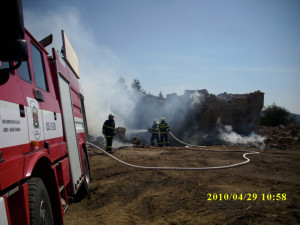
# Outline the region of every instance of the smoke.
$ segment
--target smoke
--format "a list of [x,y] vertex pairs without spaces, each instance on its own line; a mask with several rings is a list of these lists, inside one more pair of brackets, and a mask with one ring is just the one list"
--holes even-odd
[[89,129],[89,133],[94,136],[98,136],[102,134],[101,133],[102,125],[107,118],[109,113],[114,113],[115,117],[116,126],[126,127],[130,119],[129,115],[131,115],[137,98],[134,94],[127,90],[115,80],[116,81],[111,80],[105,84],[91,81],[85,85],[89,88],[85,92],[86,106],[88,123]]
[[126,66],[126,61],[120,58],[111,50],[107,47],[97,43],[96,38],[92,32],[81,22],[81,16],[77,8],[70,6],[58,8],[54,12],[53,10],[37,11],[27,8],[24,9],[24,16],[25,26],[39,41],[50,34],[53,34],[53,44],[49,47],[47,47],[47,51],[51,54],[51,48],[55,47],[56,51],[60,51],[62,46],[61,35],[61,30],[65,31],[77,55],[79,61],[80,75],[80,80],[85,100],[87,118],[89,133],[94,136],[101,136],[102,125],[110,113],[114,113],[117,126],[125,126],[125,122],[131,113],[136,101],[136,96],[126,90],[127,85],[125,79],[120,80],[120,75],[135,73],[131,69]]
[[228,125],[222,126],[219,118],[218,123],[218,138],[228,144],[236,145],[236,144],[263,149],[265,148],[265,144],[264,141],[266,138],[252,132],[247,136],[241,135],[233,131],[233,130],[232,126]]
[[[71,6],[58,8],[56,11],[47,10],[42,12],[24,8],[25,26],[39,41],[51,33],[55,36],[53,45],[59,52],[62,46],[61,37],[61,30],[65,31],[78,57],[79,63],[81,82],[84,95],[89,133],[94,136],[98,136],[102,135],[102,125],[110,113],[114,113],[117,127],[121,126],[126,127],[127,131],[137,129],[146,130],[151,127],[154,119],[160,120],[163,116],[169,124],[173,134],[184,141],[193,144],[199,144],[204,141],[215,143],[217,139],[228,143],[251,144],[256,144],[263,147],[263,138],[254,134],[247,136],[242,136],[233,131],[232,127],[228,126],[220,127],[216,128],[217,112],[213,112],[202,110],[203,106],[209,95],[206,90],[198,91],[186,91],[181,97],[176,94],[170,94],[165,98],[161,98],[139,92],[130,88],[130,83],[134,78],[135,71],[127,66],[126,59],[120,57],[109,48],[98,43],[94,34],[81,21],[81,16],[78,10]],[[145,137],[149,138],[149,133],[141,132]],[[46,50],[51,54],[51,49]]]
[[205,95],[199,92],[194,92],[189,95],[189,96],[191,100],[191,107],[194,108],[194,107],[199,105],[202,104],[202,103],[205,99]]

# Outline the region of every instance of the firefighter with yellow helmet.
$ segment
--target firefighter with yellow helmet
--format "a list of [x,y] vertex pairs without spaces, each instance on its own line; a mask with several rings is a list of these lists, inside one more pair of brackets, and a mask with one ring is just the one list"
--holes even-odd
[[154,141],[156,140],[158,146],[159,144],[159,122],[155,119],[153,122],[153,123],[152,127],[147,130],[151,133],[151,140],[150,138],[151,146],[154,146]]
[[114,137],[116,133],[115,126],[114,118],[114,114],[109,114],[108,118],[109,119],[105,121],[102,128],[102,132],[106,139],[106,151],[110,153],[112,153],[112,142]]
[[162,147],[165,141],[165,145],[168,146],[169,146],[168,134],[170,130],[170,129],[169,125],[165,122],[166,120],[167,119],[163,118],[162,117],[161,122],[159,125],[160,135],[160,141],[159,145]]

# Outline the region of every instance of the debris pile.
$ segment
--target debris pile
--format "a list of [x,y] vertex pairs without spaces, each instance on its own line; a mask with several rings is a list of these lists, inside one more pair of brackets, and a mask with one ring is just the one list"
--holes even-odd
[[104,137],[100,136],[96,137],[96,138],[92,136],[89,136],[89,141],[94,144],[104,149],[105,149],[106,143],[106,139]]
[[[260,118],[260,113],[264,104],[264,93],[260,91],[256,91],[252,93],[244,94],[233,94],[223,93],[218,95],[210,94],[207,90],[186,90],[183,95],[172,94],[168,94],[166,98],[153,96],[154,95],[143,93],[138,93],[135,97],[131,99],[135,103],[130,105],[128,110],[129,114],[120,114],[119,116],[122,120],[123,128],[117,128],[116,135],[116,139],[120,142],[128,142],[125,135],[127,129],[128,140],[136,137],[147,144],[150,138],[146,131],[152,125],[152,121],[156,119],[160,120],[162,117],[166,118],[166,122],[170,125],[171,132],[179,139],[186,143],[198,145],[206,145],[223,144],[224,142],[220,137],[220,131],[224,130],[221,126],[231,127],[231,131],[243,137],[248,136],[258,131]],[[177,141],[170,139],[170,145],[178,145]],[[132,134],[131,130],[142,131],[146,132],[141,132]],[[101,143],[102,140],[95,140]]]
[[299,150],[300,148],[300,127],[293,125],[286,126],[280,125],[281,126],[273,127],[261,126],[259,129],[259,134],[267,138],[265,140],[266,145],[270,148],[276,148],[284,150],[288,149],[295,150]]
[[126,134],[125,136],[126,130],[126,128],[122,127],[117,127],[116,130],[116,140],[121,141],[119,142],[124,142],[128,141],[126,139]]
[[[260,91],[256,91],[252,93],[244,94],[227,94],[226,92],[219,95],[210,94],[206,89],[201,90],[186,90],[183,95],[169,94],[164,98],[158,97],[148,94],[141,94],[132,111],[132,116],[133,120],[124,125],[136,129],[148,129],[154,119],[158,119],[165,117],[171,129],[171,132],[179,139],[187,143],[202,145],[222,144],[218,137],[218,124],[227,125],[232,127],[232,131],[238,134],[246,136],[258,131],[259,125],[260,113],[264,104],[264,93]],[[177,145],[179,143],[173,143],[171,139],[171,144]]]
[[[198,91],[186,91],[184,96],[189,96],[189,103],[184,105],[189,105],[188,109],[188,113],[186,113],[185,118],[182,122],[182,124],[176,124],[176,120],[169,122],[176,127],[180,127],[180,129],[173,131],[178,138],[181,138],[188,142],[198,144],[204,144],[208,145],[213,144],[217,144],[221,141],[218,138],[218,124],[228,125],[232,127],[232,130],[238,134],[246,136],[258,131],[260,114],[264,104],[264,93],[258,91],[247,94],[230,94],[224,93],[217,96],[209,93],[205,90]],[[166,101],[168,101],[167,97]]]
[[134,137],[131,141],[131,143],[135,146],[133,147],[142,148],[149,147],[149,142],[148,144],[144,141],[146,140],[142,140],[136,137]]
[[[135,136],[131,137],[133,138],[127,139],[126,134],[126,128],[122,127],[117,127],[116,130],[116,134],[115,138],[113,142],[113,146],[115,149],[119,149],[121,145],[122,149],[125,146],[131,146],[133,145],[134,147],[141,148],[147,147],[149,146],[148,139],[143,138],[141,137]],[[105,149],[106,145],[106,139],[102,136],[95,137],[90,135],[89,136],[89,142],[90,142],[104,149]]]

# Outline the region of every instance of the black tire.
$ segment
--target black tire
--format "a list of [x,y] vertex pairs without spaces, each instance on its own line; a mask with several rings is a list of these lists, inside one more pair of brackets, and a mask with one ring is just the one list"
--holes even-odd
[[41,178],[33,177],[28,182],[29,201],[30,219],[30,224],[33,225],[54,225],[54,221],[53,216],[50,199],[46,188]]

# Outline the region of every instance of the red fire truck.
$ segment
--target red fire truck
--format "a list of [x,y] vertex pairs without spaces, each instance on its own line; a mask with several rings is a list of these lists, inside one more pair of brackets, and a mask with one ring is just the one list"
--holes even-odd
[[21,0],[7,0],[1,10],[5,9],[6,20],[1,20],[3,25],[1,29],[0,48],[0,225],[17,225],[63,224],[63,215],[66,211],[71,200],[87,195],[90,188],[90,179],[88,155],[86,142],[87,130],[84,106],[84,98],[79,82],[79,73],[77,57],[65,33],[62,31],[63,42],[62,57],[53,47],[51,56],[45,49],[52,41],[52,35],[38,42],[24,27],[22,11]]

